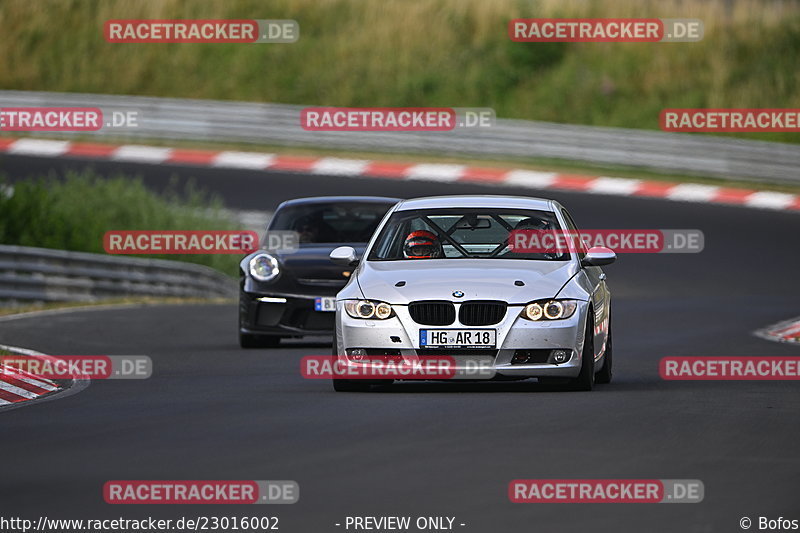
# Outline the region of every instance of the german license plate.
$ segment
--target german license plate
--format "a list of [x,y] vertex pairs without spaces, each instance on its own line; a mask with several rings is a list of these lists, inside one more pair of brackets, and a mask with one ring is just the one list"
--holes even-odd
[[492,329],[422,329],[420,332],[420,347],[453,348],[494,348],[496,344],[496,330]]
[[332,297],[317,297],[315,301],[314,307],[316,311],[329,312],[335,312],[336,308],[336,299]]

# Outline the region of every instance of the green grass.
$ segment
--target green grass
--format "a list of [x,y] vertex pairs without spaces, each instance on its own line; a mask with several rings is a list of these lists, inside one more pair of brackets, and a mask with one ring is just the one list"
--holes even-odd
[[[800,3],[755,0],[685,2],[678,0],[395,0],[238,0],[195,2],[176,0],[4,0],[0,5],[0,30],[5,44],[0,59],[0,88],[13,89],[88,92],[275,102],[315,105],[493,107],[499,116],[581,124],[657,129],[659,112],[666,107],[747,107],[800,108]],[[300,40],[293,44],[109,44],[102,37],[103,22],[112,18],[289,18],[300,22]],[[507,21],[517,17],[644,17],[699,18],[705,22],[705,39],[697,43],[514,43],[506,36]],[[800,143],[800,133],[748,133],[742,137]]]
[[[223,213],[222,201],[188,184],[180,191],[173,183],[162,196],[147,190],[138,177],[118,175],[105,179],[86,171],[81,173],[69,172],[61,180],[53,176],[40,177],[14,183],[12,195],[0,194],[0,242],[5,244],[97,253],[104,253],[103,238],[106,231],[115,230],[225,230],[240,229],[236,223]],[[237,274],[238,255],[212,254],[154,255],[141,256],[192,262],[209,266],[233,277]]]

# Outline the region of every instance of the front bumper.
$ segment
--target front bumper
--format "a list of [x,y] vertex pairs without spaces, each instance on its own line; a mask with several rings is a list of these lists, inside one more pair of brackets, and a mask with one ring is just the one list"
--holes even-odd
[[[338,342],[337,352],[342,360],[351,364],[346,355],[348,349],[361,348],[366,350],[367,354],[384,352],[401,354],[405,360],[413,360],[421,355],[436,355],[453,356],[458,370],[460,361],[466,361],[470,353],[480,353],[491,360],[492,375],[501,378],[526,378],[537,377],[576,378],[580,371],[582,350],[584,342],[588,302],[580,302],[573,316],[563,320],[534,322],[518,317],[524,306],[509,306],[506,315],[500,323],[479,328],[461,325],[457,322],[445,328],[484,329],[495,329],[497,333],[496,349],[472,352],[468,349],[456,350],[419,348],[420,329],[442,329],[438,327],[418,324],[411,319],[406,306],[393,306],[396,315],[386,320],[365,320],[352,318],[343,310],[343,301],[337,301],[336,325]],[[524,351],[540,354],[553,350],[568,350],[571,356],[566,362],[559,364],[544,362],[541,357],[530,357],[537,362],[521,363],[514,357]]]
[[[240,291],[239,320],[240,332],[247,334],[276,335],[283,336],[328,335],[333,333],[335,322],[335,312],[314,311],[315,297],[298,295],[276,294],[256,294]],[[263,298],[268,301],[258,301]]]

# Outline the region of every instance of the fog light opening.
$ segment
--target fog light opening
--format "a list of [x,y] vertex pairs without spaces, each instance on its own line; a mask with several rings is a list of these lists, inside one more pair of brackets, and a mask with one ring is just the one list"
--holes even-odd
[[518,351],[513,357],[512,362],[512,364],[524,364],[530,361],[530,357],[527,353]]
[[346,352],[349,360],[355,362],[360,362],[365,360],[367,355],[366,349],[358,348],[351,349],[347,349]]
[[570,352],[566,350],[560,349],[551,351],[551,359],[554,364],[562,364],[568,361],[570,357]]

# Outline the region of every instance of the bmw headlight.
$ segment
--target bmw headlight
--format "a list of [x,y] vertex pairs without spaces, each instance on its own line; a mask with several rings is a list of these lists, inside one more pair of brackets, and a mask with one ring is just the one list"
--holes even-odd
[[520,315],[523,318],[533,321],[566,319],[573,315],[577,307],[577,300],[559,299],[561,300],[552,299],[554,300],[541,300],[529,303],[523,309]]
[[277,277],[280,272],[278,260],[272,255],[265,253],[260,253],[251,258],[249,262],[249,274],[255,279],[262,282],[270,281]]
[[393,316],[393,311],[391,305],[384,302],[369,300],[348,300],[344,302],[344,307],[348,315],[353,318],[364,319],[372,319],[383,320]]

